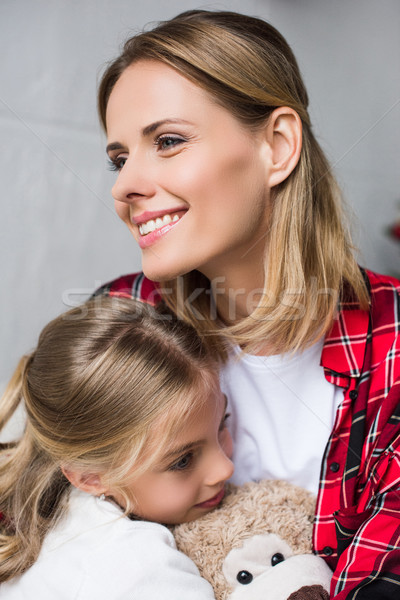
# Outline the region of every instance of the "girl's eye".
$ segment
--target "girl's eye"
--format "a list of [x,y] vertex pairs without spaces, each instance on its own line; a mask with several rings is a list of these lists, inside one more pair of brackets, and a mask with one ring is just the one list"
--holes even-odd
[[194,453],[190,452],[181,457],[178,461],[169,467],[170,472],[171,471],[182,471],[188,469],[192,464],[194,457]]
[[168,135],[162,135],[157,137],[154,143],[158,150],[164,151],[171,149],[184,142],[185,140],[179,137]]
[[226,428],[227,424],[227,421],[231,415],[229,414],[231,413],[226,413],[224,416],[220,426],[220,431],[222,431]]
[[127,159],[128,158],[120,157],[116,157],[118,158],[110,159],[108,161],[108,168],[112,171],[120,171],[123,167],[124,166]]

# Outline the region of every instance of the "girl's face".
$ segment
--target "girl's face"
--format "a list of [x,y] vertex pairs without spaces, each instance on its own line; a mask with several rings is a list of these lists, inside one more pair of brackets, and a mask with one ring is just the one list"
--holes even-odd
[[[226,399],[220,390],[216,398],[214,393],[209,396],[200,410],[187,420],[173,442],[147,470],[129,482],[126,487],[130,495],[134,500],[134,511],[136,515],[151,521],[168,524],[175,524],[194,520],[215,508],[223,499],[225,482],[233,474],[233,465],[230,459],[232,452],[232,440],[226,426]],[[155,437],[162,426],[161,423],[154,427]]]
[[[259,240],[264,239],[268,226],[269,187],[267,182],[270,152],[263,130],[255,133],[247,129],[225,109],[217,104],[208,93],[165,64],[155,61],[142,60],[127,68],[117,82],[110,96],[106,114],[109,157],[118,175],[112,191],[118,216],[126,223],[142,250],[143,270],[150,279],[161,281],[197,269],[210,278],[223,274],[230,265],[253,268],[254,256],[250,251]],[[261,257],[264,245],[258,244]]]

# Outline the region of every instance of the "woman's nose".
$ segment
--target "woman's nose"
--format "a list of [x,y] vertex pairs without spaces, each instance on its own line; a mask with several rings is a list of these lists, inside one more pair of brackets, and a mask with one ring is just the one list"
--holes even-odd
[[128,158],[119,172],[117,179],[112,189],[112,196],[117,202],[132,203],[135,199],[152,197],[155,193],[155,182],[154,175],[143,159],[141,160],[137,157]]

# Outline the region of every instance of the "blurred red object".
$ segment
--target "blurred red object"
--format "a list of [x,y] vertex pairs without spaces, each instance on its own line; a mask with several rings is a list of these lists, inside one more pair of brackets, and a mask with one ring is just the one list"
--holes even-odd
[[388,231],[389,235],[394,239],[400,241],[400,221],[390,227]]

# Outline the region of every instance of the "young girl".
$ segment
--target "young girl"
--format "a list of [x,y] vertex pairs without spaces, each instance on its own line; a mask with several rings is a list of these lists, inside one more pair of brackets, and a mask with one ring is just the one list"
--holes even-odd
[[134,300],[97,298],[60,316],[44,328],[35,352],[21,360],[1,402],[0,421],[2,428],[21,401],[26,406],[27,422],[22,439],[3,448],[0,455],[0,510],[5,516],[0,525],[0,596],[12,600],[34,597],[42,600],[157,599],[205,600],[215,598],[210,585],[200,577],[194,564],[176,549],[172,534],[164,525],[193,520],[215,508],[223,498],[225,481],[233,474],[231,438],[226,428],[226,401],[219,388],[216,362],[209,355],[193,329],[165,312]]
[[117,176],[112,192],[117,212],[141,247],[143,274],[131,274],[109,284],[104,290],[153,299],[156,293],[175,312],[204,333],[225,362],[222,372],[223,386],[231,402],[236,482],[266,477],[287,479],[318,493],[313,548],[334,570],[330,595],[338,600],[400,597],[400,404],[399,281],[360,269],[354,257],[336,181],[313,132],[308,109],[308,96],[295,58],[285,39],[269,23],[242,14],[193,10],[128,39],[121,54],[106,69],[99,88],[99,113],[107,136],[107,153]]

